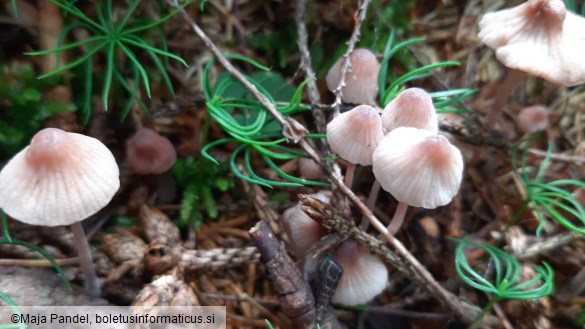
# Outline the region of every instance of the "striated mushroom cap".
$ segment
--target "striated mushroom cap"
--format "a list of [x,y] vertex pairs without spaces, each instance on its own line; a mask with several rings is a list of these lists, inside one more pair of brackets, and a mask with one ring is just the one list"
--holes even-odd
[[390,193],[399,201],[412,206],[421,207],[432,209],[449,203],[458,190],[462,179],[463,167],[463,161],[460,151],[450,143],[445,136],[434,134],[426,130],[408,127],[398,127],[386,135],[374,153],[373,158],[373,171],[376,178],[380,183],[383,189]]
[[174,147],[168,139],[160,135],[154,130],[146,128],[140,128],[135,134],[127,143],[127,155],[128,163],[135,173],[144,175],[155,174],[160,174],[165,172],[173,166],[176,160],[176,152]]
[[384,135],[380,116],[377,111],[373,107],[366,105],[360,105],[349,111],[341,114],[332,120],[327,126],[327,140],[332,150],[344,159],[354,164],[366,165],[372,165],[372,155],[376,147]]
[[529,0],[523,4],[512,8],[485,14],[479,23],[480,31],[478,35],[482,42],[494,50],[497,58],[507,67],[520,70],[545,79],[553,83],[566,86],[574,86],[585,82],[585,33],[585,19],[566,10],[563,0]]
[[386,105],[381,116],[383,126],[387,131],[391,131],[396,128],[401,127],[411,127],[428,130],[435,133],[438,133],[438,121],[436,111],[433,104],[431,96],[425,91],[419,88],[408,88],[399,94],[396,98]]
[[331,300],[334,303],[346,305],[354,305],[366,303],[382,292],[384,289],[388,280],[388,270],[382,261],[377,257],[369,253],[368,249],[357,245],[353,240],[349,240],[342,243],[335,252],[333,256],[335,260],[343,269],[343,274],[339,282],[336,290]]
[[[345,81],[346,85],[342,93],[342,100],[347,103],[358,104],[372,104],[378,93],[378,77],[380,69],[380,65],[375,55],[369,49],[355,49],[350,56],[350,68],[346,74]],[[330,69],[326,77],[328,89],[333,92],[337,87],[341,78],[341,74],[344,58],[340,57],[337,61]]]
[[70,133],[54,128],[47,128],[37,133],[32,139],[31,144],[14,156],[0,173],[0,206],[9,216],[29,224],[48,226],[68,225],[82,220],[94,214],[107,205],[119,188],[119,170],[114,157],[107,147],[95,138],[75,133]]

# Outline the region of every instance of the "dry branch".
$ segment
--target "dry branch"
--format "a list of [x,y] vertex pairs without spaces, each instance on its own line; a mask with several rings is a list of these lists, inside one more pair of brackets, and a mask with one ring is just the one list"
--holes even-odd
[[307,86],[307,92],[313,109],[312,111],[318,133],[325,133],[326,129],[326,121],[324,112],[316,107],[320,102],[320,95],[317,86],[315,73],[312,67],[312,63],[310,53],[308,46],[308,40],[306,24],[305,20],[307,0],[298,0],[296,3],[295,16],[298,38],[297,42],[301,56],[301,61],[300,65],[305,74],[306,78],[309,79]]
[[294,262],[288,255],[283,244],[278,241],[268,226],[264,221],[259,221],[250,231],[250,236],[258,248],[261,254],[261,260],[264,265],[266,274],[278,294],[283,312],[286,315],[292,320],[295,328],[314,328],[316,319],[315,314],[315,301],[310,288],[306,281]]

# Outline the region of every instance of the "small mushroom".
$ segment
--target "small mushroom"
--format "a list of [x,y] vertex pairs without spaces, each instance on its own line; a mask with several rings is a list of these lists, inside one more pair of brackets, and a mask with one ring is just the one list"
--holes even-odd
[[366,105],[360,105],[347,112],[341,114],[333,119],[327,126],[327,140],[333,151],[350,163],[346,175],[346,185],[350,187],[355,165],[358,164],[365,166],[372,164],[372,154],[384,135],[381,120],[377,110],[370,106]]
[[389,230],[395,233],[401,225],[408,205],[432,209],[449,203],[458,191],[462,179],[463,169],[463,160],[460,151],[450,143],[445,136],[435,134],[426,130],[409,127],[399,127],[388,133],[380,143],[373,156],[373,171],[376,178],[380,181],[382,188],[394,196],[399,202],[398,207],[389,227]]
[[[319,240],[328,233],[327,229],[322,226],[311,218],[301,210],[301,201],[298,204],[288,209],[283,213],[282,218],[285,230],[288,236],[291,245],[298,259],[303,261],[305,272],[312,272],[317,263],[312,259],[312,255],[307,255],[308,250]],[[331,196],[323,192],[311,195],[311,197],[328,204]]]
[[531,134],[535,133],[539,131],[543,131],[548,130],[550,126],[549,115],[550,115],[549,111],[545,106],[539,105],[535,105],[529,107],[523,108],[519,113],[517,119],[517,123],[518,127],[522,133],[527,134]]
[[566,10],[563,0],[530,0],[516,7],[485,14],[479,22],[480,30],[478,36],[484,44],[493,49],[498,60],[511,69],[504,80],[496,97],[492,111],[488,115],[488,123],[494,123],[496,117],[502,110],[512,91],[514,86],[522,76],[519,71],[540,77],[555,84],[566,86],[575,86],[585,82],[585,39],[582,34],[585,29],[585,19]]
[[299,161],[299,169],[301,176],[305,178],[305,179],[314,180],[323,177],[323,172],[321,168],[316,162],[311,159],[307,158],[300,158]]
[[[380,65],[374,54],[369,49],[355,49],[349,57],[350,64],[350,68],[346,74],[345,79],[345,87],[342,94],[342,101],[354,104],[374,104],[378,91],[378,77],[380,69]],[[340,57],[337,61],[330,69],[326,77],[328,89],[333,92],[337,88],[341,78],[341,74],[344,58]]]
[[384,289],[388,280],[388,270],[382,261],[377,257],[371,254],[365,247],[357,245],[354,240],[349,240],[342,243],[338,248],[333,255],[334,260],[343,268],[343,274],[339,282],[335,292],[331,300],[334,303],[345,305],[354,305],[366,303],[382,292]]
[[585,39],[582,34],[585,29],[585,19],[567,10],[562,0],[531,0],[512,8],[485,14],[479,22],[480,31],[478,35],[482,42],[494,50],[499,61],[508,67],[541,77],[555,84],[566,86],[575,86],[585,82],[585,64],[583,60],[585,53]]
[[0,207],[10,216],[28,224],[46,226],[71,225],[85,278],[85,291],[92,296],[98,296],[100,292],[99,282],[95,270],[90,249],[81,224],[82,220],[96,213],[109,203],[119,187],[119,170],[114,157],[107,147],[97,139],[79,134],[66,132],[55,128],[47,128],[37,133],[32,139],[31,144],[14,156],[0,172]]
[[436,111],[433,104],[431,96],[425,91],[419,88],[408,88],[399,94],[396,98],[386,105],[382,113],[381,118],[384,127],[388,132],[399,127],[411,127],[428,130],[435,133],[438,133],[438,121]]
[[176,152],[174,147],[170,141],[153,130],[148,128],[141,128],[136,132],[132,138],[127,141],[127,159],[130,166],[135,173],[144,175],[159,174],[166,172],[173,166],[176,160]]

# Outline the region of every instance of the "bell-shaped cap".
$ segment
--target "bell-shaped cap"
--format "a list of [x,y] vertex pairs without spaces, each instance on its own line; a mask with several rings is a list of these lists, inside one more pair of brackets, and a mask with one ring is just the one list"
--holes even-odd
[[302,177],[306,179],[313,180],[323,177],[323,172],[320,166],[316,162],[309,158],[299,158],[299,171]]
[[[358,104],[373,104],[378,93],[378,77],[380,69],[380,65],[375,55],[369,49],[355,49],[350,56],[350,68],[347,72],[345,78],[345,87],[342,92],[342,100],[347,103]],[[330,69],[326,77],[328,89],[333,92],[337,87],[341,78],[341,74],[344,58],[340,57],[337,61]]]
[[585,37],[583,33],[585,29],[585,18],[576,15],[567,10],[562,0],[531,0],[512,8],[485,14],[479,23],[480,30],[478,35],[482,42],[494,50],[497,58],[507,67],[523,71],[529,74],[541,77],[553,83],[566,86],[574,86],[585,82]]
[[[312,246],[315,243],[328,233],[327,229],[322,226],[311,218],[301,210],[301,202],[298,202],[297,205],[288,209],[283,213],[282,218],[285,230],[289,238],[290,243],[294,250],[297,257],[302,260],[307,252]],[[311,194],[312,197],[325,203],[329,203],[330,199],[328,194],[321,192],[316,194]]]
[[382,188],[391,194],[399,201],[412,206],[421,207],[432,209],[449,203],[458,191],[462,179],[463,167],[463,160],[460,151],[450,143],[445,136],[434,134],[430,131],[408,127],[398,127],[386,135],[374,153],[373,158],[373,171],[376,178],[381,184]]
[[331,300],[334,303],[346,305],[350,305],[365,304],[383,291],[388,280],[388,270],[382,261],[377,257],[369,253],[367,249],[358,245],[353,240],[349,240],[342,243],[335,252],[333,256],[334,260],[343,268],[343,273],[336,290]]
[[349,111],[339,115],[330,122],[327,126],[327,140],[332,150],[342,158],[354,164],[367,165],[371,165],[373,152],[384,135],[381,120],[377,110],[370,106],[366,105],[360,105]]
[[76,133],[70,133],[54,128],[47,128],[37,133],[32,139],[31,144],[14,156],[0,172],[0,207],[10,216],[28,224],[48,226],[68,225],[82,220],[94,214],[107,205],[119,188],[119,170],[114,157],[107,147],[97,139]]
[[517,123],[519,128],[523,133],[530,134],[548,129],[550,126],[549,115],[550,115],[549,111],[545,106],[541,105],[535,105],[529,107],[523,108],[519,113],[517,119]]
[[174,147],[170,141],[153,130],[148,128],[140,128],[135,134],[127,143],[127,159],[130,166],[135,173],[144,175],[155,174],[160,174],[169,170],[174,164],[176,160],[176,152]]
[[402,92],[385,107],[381,117],[383,126],[387,131],[391,131],[396,128],[401,127],[411,127],[428,130],[435,133],[438,133],[438,121],[436,111],[433,104],[431,96],[425,91],[419,88],[408,88]]

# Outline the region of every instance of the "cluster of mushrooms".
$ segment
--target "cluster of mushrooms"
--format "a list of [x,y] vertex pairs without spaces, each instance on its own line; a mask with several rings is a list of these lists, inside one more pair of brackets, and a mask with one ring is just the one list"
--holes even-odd
[[[345,103],[362,104],[334,118],[327,126],[327,140],[332,150],[348,163],[344,183],[350,188],[356,165],[371,166],[376,180],[366,203],[373,208],[380,185],[399,202],[388,228],[391,233],[396,233],[400,228],[408,206],[432,209],[449,203],[459,189],[463,172],[463,159],[460,151],[438,132],[437,114],[429,94],[420,88],[408,88],[387,104],[381,114],[375,107],[375,100],[378,93],[377,80],[380,67],[374,54],[366,49],[356,49],[350,57],[351,70],[347,72],[342,98]],[[574,86],[585,82],[585,36],[585,19],[567,11],[562,0],[530,0],[519,6],[484,15],[480,22],[479,39],[495,51],[496,56],[509,70],[486,121],[490,128],[494,126],[514,87],[523,76],[522,72],[541,77],[553,83],[565,86]],[[333,254],[333,258],[343,267],[344,273],[331,302],[352,305],[368,302],[383,290],[389,274],[382,262],[352,241],[344,241]],[[317,264],[312,255],[307,253],[312,245],[325,235],[326,231],[302,212],[298,204],[283,215],[289,237],[297,255],[301,255],[305,272],[309,277]],[[545,105],[532,105],[518,112],[516,123],[520,131],[527,134],[549,129],[549,113]],[[340,58],[327,74],[328,90],[335,91],[339,84],[343,62]],[[308,177],[317,176],[307,164],[301,163],[300,171]],[[329,203],[329,197],[317,193],[316,198]],[[368,224],[362,220],[361,227],[365,229]]]
[[[357,165],[372,166],[375,180],[367,205],[373,208],[380,185],[399,202],[394,216],[388,227],[390,232],[396,233],[401,225],[408,206],[422,207],[431,209],[449,203],[458,190],[462,179],[463,169],[463,159],[459,150],[444,136],[439,134],[437,115],[430,95],[422,89],[410,88],[403,91],[383,109],[381,116],[376,108],[366,104],[372,104],[378,92],[377,81],[380,66],[374,54],[366,49],[356,49],[350,57],[352,68],[347,74],[342,101],[349,103],[363,103],[335,117],[327,126],[327,140],[332,150],[348,163],[344,183],[351,188],[354,171]],[[332,298],[333,303],[351,305],[367,303],[384,289],[388,279],[388,270],[380,259],[370,254],[368,250],[348,239],[335,249],[332,256],[344,271],[335,293]],[[316,263],[311,254],[307,255],[309,248],[327,233],[320,225],[305,215],[298,204],[283,215],[289,237],[297,255],[305,255],[303,265],[308,277],[315,269]],[[341,58],[331,69],[327,77],[328,88],[333,91],[340,80]],[[318,194],[314,197],[328,204],[328,195]],[[361,226],[365,229],[368,222],[362,221]]]
[[[67,132],[56,128],[46,128],[37,133],[31,140],[31,144],[14,156],[4,167],[0,173],[0,208],[11,217],[30,225],[50,226],[71,225],[75,245],[78,251],[80,263],[85,279],[85,291],[88,295],[96,297],[100,295],[100,283],[95,271],[90,248],[81,221],[98,212],[109,203],[120,187],[119,168],[111,151],[101,142],[94,138],[80,134]],[[175,149],[169,140],[149,128],[141,128],[128,140],[126,149],[128,166],[134,173],[146,175],[163,173],[171,168],[176,158]]]

